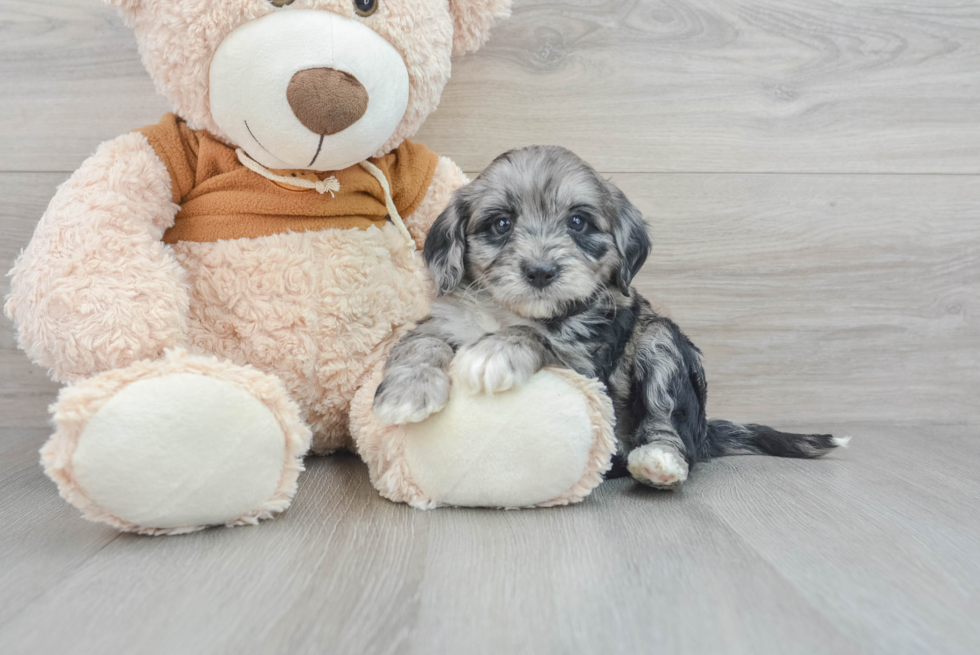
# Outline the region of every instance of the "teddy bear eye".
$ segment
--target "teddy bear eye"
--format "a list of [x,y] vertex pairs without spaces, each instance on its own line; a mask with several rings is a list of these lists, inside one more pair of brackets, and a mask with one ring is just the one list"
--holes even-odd
[[270,0],[271,4],[276,7],[279,8],[292,4],[295,0]]
[[354,7],[356,12],[359,16],[366,17],[375,13],[378,7],[380,0],[353,0]]

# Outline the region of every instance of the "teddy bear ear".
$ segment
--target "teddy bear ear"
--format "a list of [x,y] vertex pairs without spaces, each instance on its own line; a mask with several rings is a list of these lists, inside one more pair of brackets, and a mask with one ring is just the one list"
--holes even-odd
[[509,17],[511,9],[511,0],[450,0],[449,5],[454,21],[453,55],[459,55],[474,52],[486,42],[489,37],[490,28],[496,20]]

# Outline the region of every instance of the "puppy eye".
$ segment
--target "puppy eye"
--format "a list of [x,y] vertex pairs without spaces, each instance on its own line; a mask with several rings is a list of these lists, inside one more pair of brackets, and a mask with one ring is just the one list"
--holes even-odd
[[584,230],[588,223],[581,217],[577,215],[574,215],[569,218],[568,223],[569,229],[578,232]]
[[493,232],[498,235],[503,235],[509,233],[512,228],[512,220],[505,218],[498,218],[493,222],[492,227]]
[[365,17],[370,16],[375,13],[378,7],[380,0],[353,0],[355,11],[359,16]]

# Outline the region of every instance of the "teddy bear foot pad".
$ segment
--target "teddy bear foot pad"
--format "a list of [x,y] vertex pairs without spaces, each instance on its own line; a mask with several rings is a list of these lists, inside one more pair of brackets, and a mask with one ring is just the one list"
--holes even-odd
[[[41,452],[47,470],[65,497],[91,518],[112,524],[121,529],[154,534],[187,532],[211,525],[253,523],[287,507],[301,466],[299,459],[309,442],[309,434],[278,381],[257,371],[208,358],[192,358],[176,352],[163,362],[142,362],[123,371],[113,371],[66,389],[55,408],[59,430]],[[134,380],[119,381],[121,372]]]
[[380,372],[356,395],[352,408],[352,430],[362,458],[367,462],[373,483],[386,498],[422,509],[446,506],[519,508],[563,505],[582,501],[602,480],[603,473],[608,470],[615,447],[612,405],[601,384],[565,369],[549,368],[539,372],[519,389],[492,395],[470,393],[454,384],[447,407],[420,423],[386,426],[370,411],[374,393],[382,377]]

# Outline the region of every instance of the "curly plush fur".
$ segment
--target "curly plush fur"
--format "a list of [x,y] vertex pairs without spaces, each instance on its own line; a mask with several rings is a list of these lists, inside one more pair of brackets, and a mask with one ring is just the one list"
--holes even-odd
[[179,208],[171,202],[170,177],[162,162],[141,134],[129,134],[105,143],[59,188],[38,225],[29,246],[19,256],[11,272],[11,293],[5,305],[6,314],[18,325],[19,344],[36,363],[49,369],[55,381],[71,381],[102,371],[126,366],[137,360],[159,356],[165,348],[180,345],[186,335],[188,299],[183,270],[161,238]]
[[[221,0],[217,2],[202,2],[198,0],[106,0],[121,7],[128,23],[136,32],[144,64],[156,83],[157,90],[173,102],[176,113],[183,117],[193,129],[204,129],[218,137],[228,139],[211,116],[208,99],[210,62],[215,51],[227,34],[247,22],[278,11],[288,11],[298,7],[277,7],[267,0]],[[381,9],[364,21],[400,52],[408,70],[410,82],[409,106],[400,124],[376,156],[386,153],[417,132],[425,118],[435,110],[450,75],[452,55],[475,51],[487,40],[492,23],[510,14],[510,0],[452,0],[447,8],[447,0],[380,0]],[[352,0],[307,0],[301,8],[329,12],[353,19],[357,18]]]
[[[39,223],[33,239],[14,264],[5,312],[17,324],[19,343],[34,361],[49,369],[54,379],[71,383],[53,410],[61,427],[45,451],[44,464],[67,498],[84,509],[86,515],[123,529],[154,532],[155,527],[130,525],[92,505],[71,474],[70,457],[85,422],[119,385],[178,365],[205,376],[228,370],[244,391],[263,398],[271,378],[278,386],[277,415],[297,414],[284,431],[294,457],[301,431],[311,427],[313,449],[321,453],[350,445],[348,412],[353,395],[386,357],[387,350],[426,309],[431,288],[420,259],[406,253],[403,238],[394,227],[279,234],[259,238],[167,245],[160,240],[177,213],[167,167],[142,134],[131,133],[103,144],[60,188]],[[209,67],[213,54],[228,34],[246,22],[290,7],[265,0],[106,0],[119,7],[136,34],[146,69],[189,126],[228,140],[209,113]],[[409,74],[409,99],[406,113],[377,155],[391,151],[413,134],[435,108],[449,76],[451,54],[473,50],[485,41],[492,21],[509,13],[509,0],[382,0],[383,9],[361,21],[390,43],[402,57]],[[420,206],[403,220],[414,240],[421,244],[429,227],[466,177],[452,161],[442,157]],[[246,523],[285,508],[294,488],[294,474],[270,502],[239,519]],[[307,0],[301,7],[356,18],[351,0]],[[165,352],[174,348],[190,353],[187,359]],[[291,475],[298,469],[290,463],[283,469]]]
[[[196,354],[213,354],[278,375],[302,408],[314,432],[314,450],[323,454],[350,445],[347,412],[354,393],[404,327],[425,315],[431,289],[420,259],[408,257],[396,228],[293,233],[209,243],[180,242],[169,248],[159,240],[177,208],[170,202],[169,175],[142,135],[130,134],[104,144],[58,192],[38,226],[34,238],[14,265],[6,312],[19,326],[20,345],[36,362],[50,369],[55,380],[72,381],[160,356],[166,348],[183,347]],[[419,240],[465,177],[451,160],[443,158],[422,204],[405,222]],[[135,160],[137,177],[131,179],[129,167]]]
[[407,326],[425,314],[430,288],[419,258],[413,259],[404,251],[400,233],[390,224],[382,230],[336,230],[207,243],[181,242],[174,247],[176,258],[185,270],[190,299],[187,345],[192,352],[211,353],[239,364],[248,364],[279,377],[302,408],[304,418],[314,431],[314,450],[321,454],[350,445],[347,414],[352,395],[364,383],[364,376],[386,357],[387,350]]

